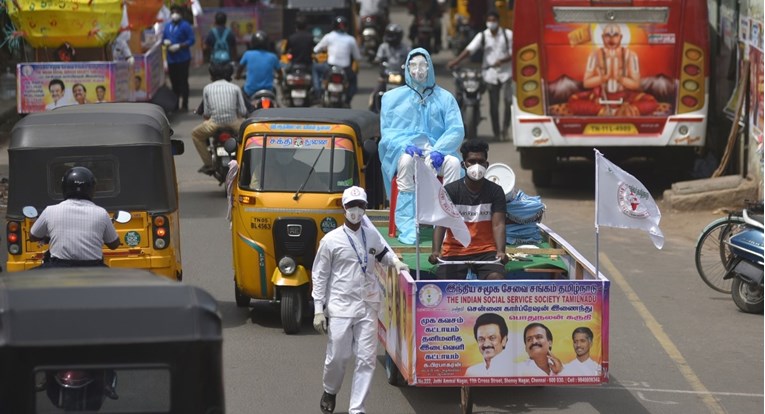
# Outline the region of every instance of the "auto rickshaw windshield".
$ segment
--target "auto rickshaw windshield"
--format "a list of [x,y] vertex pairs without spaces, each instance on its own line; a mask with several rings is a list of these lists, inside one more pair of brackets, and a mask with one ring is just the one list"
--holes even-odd
[[327,137],[271,136],[256,135],[248,138],[244,146],[239,186],[243,188],[256,191],[293,192],[302,187],[301,192],[330,193],[341,192],[345,189],[354,185],[358,185],[359,179],[356,166],[353,142],[350,138],[335,136]]

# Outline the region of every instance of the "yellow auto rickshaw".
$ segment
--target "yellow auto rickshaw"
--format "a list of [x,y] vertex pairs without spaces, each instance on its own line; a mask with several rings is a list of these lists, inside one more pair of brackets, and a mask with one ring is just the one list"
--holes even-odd
[[111,213],[122,210],[131,213],[128,222],[114,222],[121,244],[116,250],[104,249],[104,261],[108,266],[145,269],[174,280],[182,280],[177,181],[173,156],[183,154],[183,141],[170,139],[173,132],[162,108],[150,103],[110,103],[75,105],[26,116],[14,126],[8,150],[10,181],[8,200],[6,234],[8,249],[7,269],[12,272],[26,270],[40,266],[48,246],[29,240],[29,233],[34,219],[24,216],[24,207],[33,207],[38,211],[63,200],[61,181],[63,174],[72,166],[85,166],[96,176],[97,183],[93,201]]
[[231,204],[235,304],[246,308],[252,299],[269,300],[280,303],[282,327],[287,335],[299,332],[303,316],[313,313],[307,308],[310,295],[311,269],[320,239],[343,222],[342,192],[350,186],[367,187],[370,209],[382,204],[382,185],[376,146],[380,136],[379,117],[372,112],[347,109],[315,108],[277,108],[257,111],[241,127],[236,149],[238,167],[230,195]]

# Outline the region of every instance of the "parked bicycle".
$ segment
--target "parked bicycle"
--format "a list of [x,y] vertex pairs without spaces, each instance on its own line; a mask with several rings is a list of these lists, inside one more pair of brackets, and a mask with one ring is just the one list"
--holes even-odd
[[[730,245],[725,241],[749,228],[743,216],[743,210],[729,212],[728,216],[714,220],[704,228],[696,244],[695,255],[696,268],[702,280],[711,288],[721,293],[730,294],[732,289],[733,278],[725,278],[733,257]],[[749,214],[762,214],[763,206],[761,202],[754,203],[747,201],[746,203]]]

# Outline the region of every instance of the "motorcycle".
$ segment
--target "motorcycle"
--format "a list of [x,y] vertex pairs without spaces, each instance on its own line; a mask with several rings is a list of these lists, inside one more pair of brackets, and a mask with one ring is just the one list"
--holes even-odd
[[763,313],[763,266],[765,262],[765,257],[763,249],[764,229],[762,212],[764,207],[762,203],[751,204],[742,212],[746,229],[733,235],[722,241],[730,248],[731,256],[726,266],[726,274],[723,279],[732,279],[731,293],[734,303],[743,311],[749,313]]
[[468,18],[464,15],[458,14],[455,19],[454,36],[449,38],[448,43],[449,47],[456,56],[460,54],[475,36],[474,30],[472,28],[469,24]]
[[282,79],[282,92],[284,103],[289,107],[311,107],[312,79],[311,69],[303,64],[291,64],[285,69],[285,73]]
[[[224,183],[229,169],[228,165],[231,160],[235,159],[235,155],[226,151],[223,144],[230,138],[236,138],[237,132],[234,128],[228,127],[218,127],[207,140],[207,148],[210,156],[211,164],[214,168],[210,175],[216,179],[221,186]],[[203,101],[197,109],[196,113],[200,115],[204,114]]]
[[396,66],[391,65],[386,62],[382,62],[381,75],[378,88],[374,91],[370,97],[370,105],[369,109],[373,112],[380,113],[382,96],[387,91],[403,85],[405,81],[404,72],[400,65]]
[[323,90],[322,103],[323,107],[332,107],[341,108],[346,107],[345,99],[349,84],[347,77],[343,68],[333,65],[327,72],[322,83]]
[[361,24],[362,46],[367,60],[371,63],[374,61],[378,48],[381,43],[383,30],[382,25],[382,17],[377,15],[372,15],[368,16],[363,16],[361,20]]
[[87,411],[92,412],[100,410],[106,398],[116,400],[120,397],[116,394],[117,376],[114,370],[48,370],[44,372],[44,379],[38,383],[35,389],[39,392],[45,391],[48,398],[54,406],[67,412],[76,411]]
[[486,88],[480,69],[475,68],[465,67],[453,71],[452,74],[455,80],[456,89],[455,93],[458,104],[461,110],[465,131],[465,139],[476,139],[478,126],[481,120],[480,106],[481,102],[481,97]]

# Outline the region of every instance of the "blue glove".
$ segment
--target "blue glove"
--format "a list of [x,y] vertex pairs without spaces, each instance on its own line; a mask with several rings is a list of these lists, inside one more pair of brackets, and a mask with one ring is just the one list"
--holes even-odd
[[412,145],[408,145],[405,149],[405,153],[413,157],[415,156],[415,154],[421,157],[423,156],[423,154],[422,149],[416,146]]
[[439,152],[433,150],[430,154],[430,159],[432,163],[432,166],[438,171],[443,164],[444,162],[444,155]]

